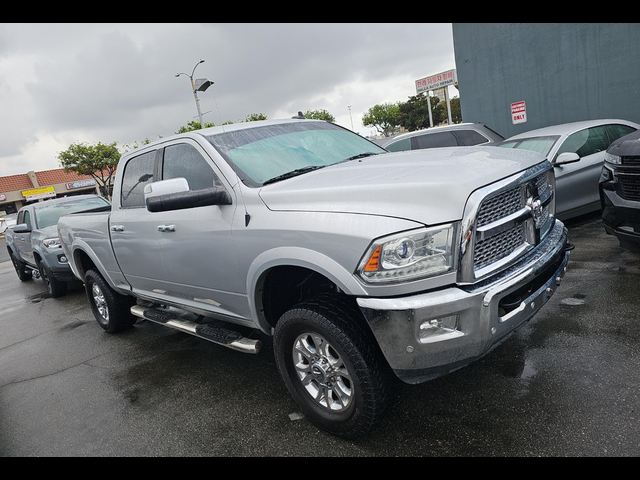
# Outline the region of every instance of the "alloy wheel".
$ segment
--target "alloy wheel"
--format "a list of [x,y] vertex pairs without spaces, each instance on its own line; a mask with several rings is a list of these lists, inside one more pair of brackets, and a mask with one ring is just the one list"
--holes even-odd
[[354,395],[352,378],[342,358],[335,348],[321,335],[309,332],[298,336],[293,345],[293,355],[294,367],[298,377],[304,388],[316,404],[331,411],[336,412],[344,410],[351,404]]

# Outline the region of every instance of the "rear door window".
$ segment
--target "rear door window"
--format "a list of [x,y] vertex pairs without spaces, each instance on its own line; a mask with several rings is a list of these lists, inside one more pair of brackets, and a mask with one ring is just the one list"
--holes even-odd
[[163,180],[175,178],[186,178],[190,190],[200,190],[222,185],[219,179],[203,156],[193,146],[186,144],[178,144],[169,146],[164,149],[163,172]]
[[395,152],[409,150],[411,150],[411,140],[410,138],[406,138],[393,143],[385,147],[388,151]]
[[488,139],[478,132],[474,130],[456,130],[452,131],[453,135],[457,138],[458,145],[465,146],[470,146],[482,144],[488,142]]
[[636,129],[632,127],[626,125],[616,124],[610,124],[605,126],[609,137],[609,142],[611,143],[621,137],[636,131]]
[[457,146],[457,141],[451,132],[439,132],[413,137],[412,140],[412,149],[421,149],[442,147],[453,146]]

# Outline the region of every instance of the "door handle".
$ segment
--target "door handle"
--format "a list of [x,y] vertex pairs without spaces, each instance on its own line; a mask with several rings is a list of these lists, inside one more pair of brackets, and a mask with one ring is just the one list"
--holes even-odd
[[124,226],[122,225],[112,225],[110,228],[111,231],[114,232],[120,232],[124,231]]
[[174,232],[175,230],[175,225],[158,225],[157,228],[158,231],[163,232]]

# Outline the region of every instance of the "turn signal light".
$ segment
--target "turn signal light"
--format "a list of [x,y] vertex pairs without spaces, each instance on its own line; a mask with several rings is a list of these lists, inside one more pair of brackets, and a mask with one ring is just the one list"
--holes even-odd
[[364,271],[377,271],[379,266],[380,257],[381,251],[381,245],[379,245],[374,251],[366,264],[364,268]]

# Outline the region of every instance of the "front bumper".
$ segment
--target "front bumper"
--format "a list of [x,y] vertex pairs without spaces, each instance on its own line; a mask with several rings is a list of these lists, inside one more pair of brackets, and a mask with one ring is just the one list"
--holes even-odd
[[640,201],[627,200],[621,197],[617,192],[615,188],[615,181],[600,183],[600,194],[602,210],[602,218],[606,233],[617,237],[623,247],[635,249],[640,249]]
[[[357,301],[369,324],[389,364],[399,378],[408,383],[422,383],[467,365],[489,352],[535,315],[553,294],[565,273],[569,255],[567,244],[567,230],[560,221],[556,221],[554,228],[540,245],[521,260],[502,273],[470,287],[452,287],[411,296],[396,298],[358,298]],[[431,325],[449,323],[455,318],[455,325],[442,328],[434,335],[425,336],[423,332],[435,329]]]

